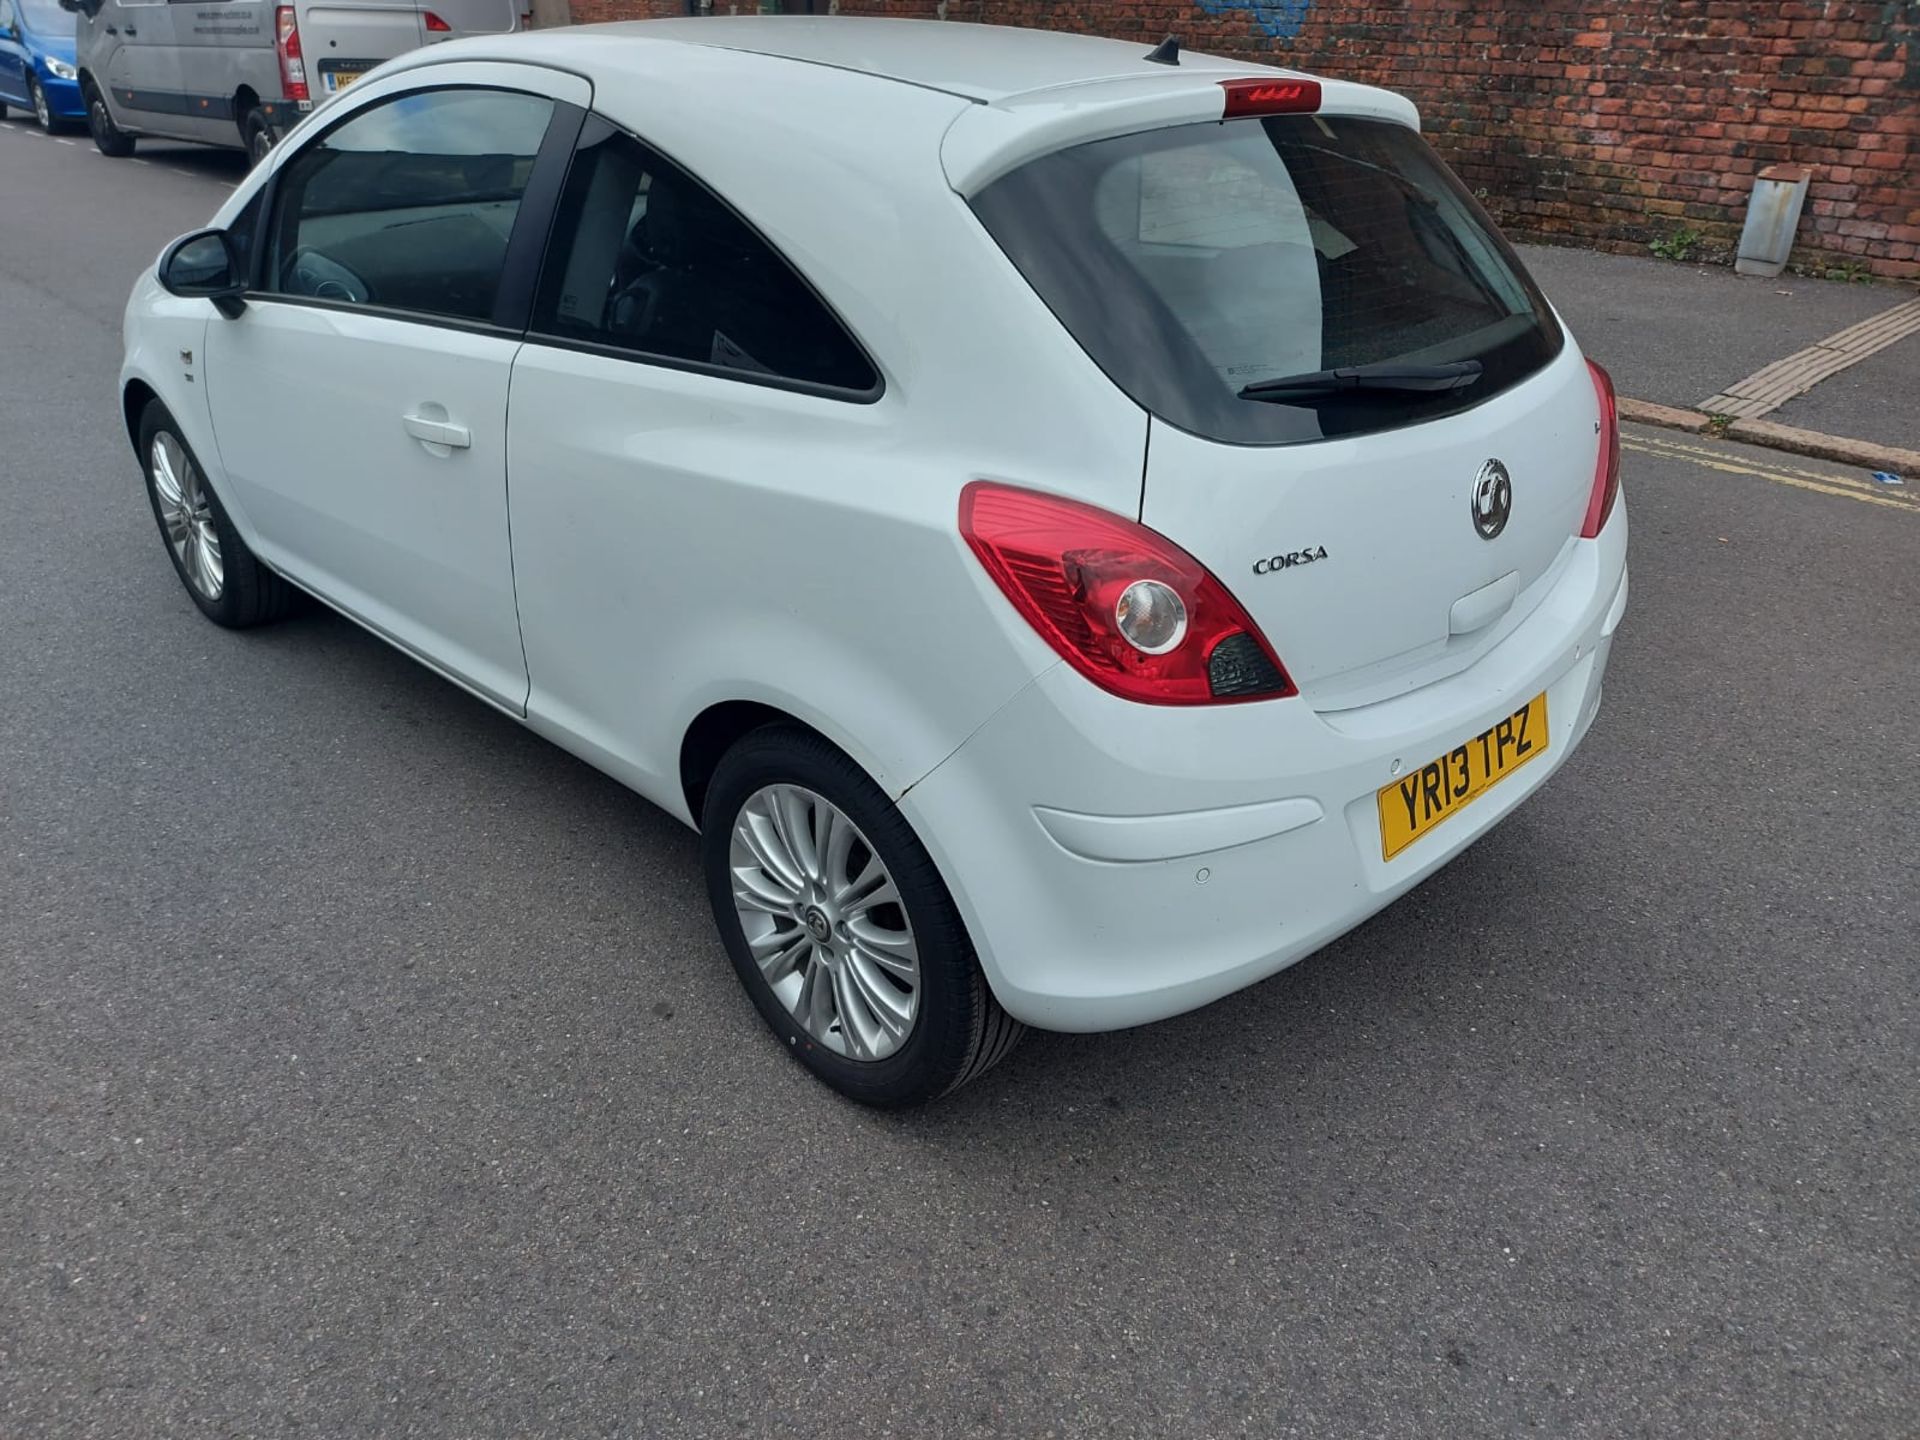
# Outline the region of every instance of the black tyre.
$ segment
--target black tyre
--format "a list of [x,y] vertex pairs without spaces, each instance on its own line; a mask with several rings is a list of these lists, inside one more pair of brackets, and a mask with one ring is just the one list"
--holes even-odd
[[54,134],[65,128],[64,124],[52,114],[50,105],[36,77],[29,75],[28,85],[30,108],[37,122],[46,133]]
[[250,167],[258,166],[267,157],[276,142],[276,136],[264,113],[257,105],[248,109],[241,122],[240,127],[243,144],[247,154]]
[[247,628],[282,618],[293,607],[296,591],[257,559],[239,535],[170,413],[157,399],[146,406],[139,428],[139,448],[149,500],[169,557],[194,603],[209,620],[228,628]]
[[978,1077],[1007,1054],[1025,1029],[999,1006],[986,983],[960,916],[929,855],[896,807],[851,759],[816,734],[796,725],[772,725],[749,733],[723,757],[709,785],[703,816],[703,857],[715,919],[740,978],[766,1022],[800,1061],[840,1093],[866,1104],[893,1108],[928,1102]]
[[88,128],[96,147],[102,154],[115,158],[131,157],[135,150],[135,139],[117,128],[97,86],[90,80],[84,84],[83,92],[87,106]]

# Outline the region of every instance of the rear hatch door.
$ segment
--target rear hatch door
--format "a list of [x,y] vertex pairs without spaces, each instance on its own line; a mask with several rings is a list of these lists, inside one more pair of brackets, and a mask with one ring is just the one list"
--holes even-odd
[[1597,401],[1584,365],[1571,347],[1541,375],[1464,414],[1383,432],[1289,447],[1235,447],[1195,436],[1156,420],[1152,425],[1142,519],[1204,562],[1243,602],[1308,700],[1320,708],[1345,708],[1416,688],[1463,668],[1538,602],[1568,555],[1585,513],[1597,454]]
[[1376,114],[1277,113],[1119,133],[1042,154],[986,185],[969,204],[1036,290],[1104,371],[1153,415],[1141,519],[1187,549],[1242,599],[1309,700],[1330,709],[1410,688],[1462,667],[1544,592],[1582,521],[1598,455],[1598,400],[1582,358],[1492,222],[1411,126]]

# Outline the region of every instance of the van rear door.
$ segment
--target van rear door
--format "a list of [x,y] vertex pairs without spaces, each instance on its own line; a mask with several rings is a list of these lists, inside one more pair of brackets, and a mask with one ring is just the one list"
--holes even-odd
[[428,38],[456,38],[466,35],[500,33],[517,29],[522,6],[519,0],[428,0],[425,8],[449,25],[451,35],[435,35]]
[[389,0],[316,0],[298,6],[299,29],[312,99],[318,104],[341,92],[378,64],[422,45],[427,39],[423,9],[411,2],[393,3]]

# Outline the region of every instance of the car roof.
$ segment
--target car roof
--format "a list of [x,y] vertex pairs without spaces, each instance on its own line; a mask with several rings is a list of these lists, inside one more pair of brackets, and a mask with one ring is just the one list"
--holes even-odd
[[[981,103],[993,103],[1039,91],[1106,80],[1178,74],[1174,68],[1145,59],[1152,45],[1055,31],[965,23],[848,16],[717,16],[637,22],[591,27],[600,37],[663,41],[784,58],[928,88]],[[1210,72],[1272,73],[1272,67],[1183,51],[1179,68]]]
[[[951,187],[967,196],[1020,163],[1054,149],[1137,129],[1221,119],[1223,80],[1302,75],[1271,66],[1182,50],[1174,65],[1148,60],[1152,45],[1064,32],[903,18],[836,16],[714,16],[620,22],[467,39],[416,49],[383,67],[383,71],[478,60],[539,64],[579,74],[595,86],[595,106],[621,124],[639,124],[642,103],[653,113],[641,130],[664,141],[668,115],[696,102],[707,126],[776,114],[785,127],[797,86],[809,96],[808,144],[854,154],[870,144],[876,127],[932,128]],[[1371,86],[1318,77],[1322,113],[1374,116],[1419,129],[1418,113],[1408,99]],[[856,108],[859,122],[830,139],[821,117],[835,105]],[[716,116],[711,99],[724,86],[728,101]],[[927,103],[936,101],[952,108],[936,116]]]

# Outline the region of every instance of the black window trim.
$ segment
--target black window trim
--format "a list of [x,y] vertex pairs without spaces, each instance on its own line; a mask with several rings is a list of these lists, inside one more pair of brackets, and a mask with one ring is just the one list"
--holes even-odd
[[[567,169],[585,148],[617,135],[628,138],[667,163],[721,206],[778,262],[784,264],[830,320],[838,326],[875,375],[875,384],[859,390],[648,352],[637,348],[555,334],[532,326],[531,295],[525,339],[532,344],[821,398],[865,405],[877,403],[887,392],[887,375],[862,337],[803,271],[725,197],[669,151],[596,111],[589,113],[572,146]],[[540,270],[559,259],[553,248],[552,226],[558,222],[558,187]]]
[[246,300],[366,315],[470,333],[517,339],[525,338],[541,264],[576,139],[589,112],[577,105],[534,89],[446,80],[394,93],[345,114],[300,144],[302,153],[323,142],[335,131],[383,105],[414,96],[447,91],[491,91],[545,100],[554,107],[523,191],[508,240],[492,316],[484,320],[416,310],[287,294],[265,287],[281,180],[293,160],[280,164],[262,187],[249,241]]
[[[447,90],[492,90],[550,100],[555,109],[534,161],[509,240],[493,317],[483,320],[316,297],[290,295],[265,288],[272,224],[286,162],[278,166],[259,191],[249,239],[247,301],[350,313],[500,338],[842,402],[871,405],[888,393],[887,374],[858,332],[791,259],[722,196],[670,152],[599,113],[540,92],[506,85],[442,81],[395,93],[343,116],[301,143],[302,152],[377,105],[405,97]],[[675,166],[689,181],[706,191],[795,276],[866,361],[877,378],[872,388],[857,390],[650,353],[622,346],[553,334],[532,328],[532,311],[541,275],[551,253],[560,199],[574,159],[583,147],[614,134],[623,135]]]

